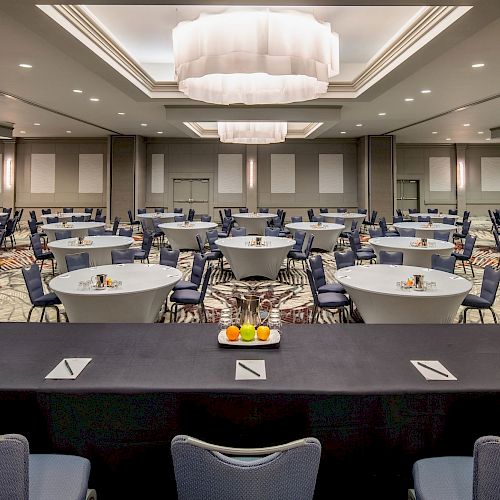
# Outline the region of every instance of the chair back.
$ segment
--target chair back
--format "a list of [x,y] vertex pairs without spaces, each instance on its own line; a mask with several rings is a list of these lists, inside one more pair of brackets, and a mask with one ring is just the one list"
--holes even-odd
[[[240,500],[264,498],[271,500],[283,499],[292,500],[312,500],[314,493],[321,452],[321,444],[314,438],[308,438],[279,446],[260,449],[234,449],[213,445],[185,436],[179,435],[172,440],[171,450],[179,500],[207,500],[236,499]],[[244,457],[255,456],[255,459],[242,459],[238,456]]]
[[207,268],[203,278],[203,281],[200,296],[200,302],[201,304],[204,300],[207,290],[211,275],[212,271],[212,268],[210,264]]
[[119,236],[132,237],[133,233],[133,228],[131,227],[129,228],[120,228],[118,232],[118,234]]
[[349,241],[351,249],[355,253],[361,249],[361,243],[359,235],[359,232],[356,230],[351,233],[351,236],[349,236]]
[[194,283],[198,288],[201,283],[206,264],[207,260],[205,256],[200,253],[194,253],[191,273],[190,280],[193,284]]
[[99,227],[95,228],[89,228],[88,231],[88,235],[91,236],[97,236],[104,235],[106,234],[105,229],[104,227]]
[[47,220],[47,224],[59,223],[59,218],[57,217],[47,217],[46,220]]
[[359,208],[358,207],[357,212],[358,214],[362,214],[366,215],[367,213],[367,209]]
[[337,213],[347,213],[347,208],[337,208]]
[[418,217],[417,221],[420,222],[430,222],[431,220],[432,219],[428,216],[418,216]]
[[206,234],[207,240],[211,251],[218,251],[219,249],[215,242],[219,238],[218,233],[216,229],[213,229],[206,232]]
[[180,253],[179,249],[173,250],[169,250],[163,247],[160,250],[160,259],[159,264],[175,268],[177,267],[179,257]]
[[386,221],[385,217],[381,217],[379,221],[379,225],[381,229],[384,237],[387,231],[388,230]]
[[488,500],[500,498],[500,482],[498,465],[500,462],[500,437],[494,436],[483,436],[476,440],[474,445],[473,466],[473,483],[472,500]]
[[201,222],[211,222],[212,218],[210,215],[201,215]]
[[229,232],[232,225],[233,220],[232,217],[228,218],[229,217],[224,217],[222,223],[222,231],[227,233]]
[[96,214],[95,218],[95,222],[106,223],[106,216],[98,215]]
[[32,219],[36,221],[37,219],[36,212],[35,210],[31,210],[29,211],[30,219]]
[[397,207],[396,212],[397,216],[402,218],[403,216],[402,210],[398,208]]
[[308,218],[311,223],[313,220],[314,214],[314,210],[312,209],[308,209],[307,212]]
[[309,233],[308,240],[305,251],[305,257],[308,258],[310,254],[311,249],[314,241],[314,235],[310,234]]
[[0,229],[0,246],[1,248],[4,243],[5,237],[5,229]]
[[72,237],[71,231],[63,230],[65,231],[56,231],[54,232],[55,240],[61,240],[68,239]]
[[458,210],[456,209],[449,209],[448,211],[448,215],[458,215]]
[[403,221],[403,216],[401,215],[397,215],[399,216],[394,216],[393,219],[393,224],[398,223],[402,223]]
[[[239,228],[233,227],[231,230],[231,235],[234,237],[242,236],[246,236],[247,234],[247,229],[244,227],[237,227]],[[266,227],[266,229],[270,229],[268,228]]]
[[416,235],[416,229],[408,228],[398,228],[397,230],[401,237],[410,237],[414,238]]
[[493,235],[495,240],[496,248],[497,252],[500,253],[500,237],[498,232],[497,231],[493,231]]
[[85,220],[85,216],[72,216],[72,222],[84,222]]
[[42,216],[43,215],[51,214],[52,213],[50,208],[46,209],[41,209]]
[[463,222],[462,229],[462,235],[467,236],[469,232],[471,224],[472,223],[468,220],[466,220]]
[[111,251],[112,264],[123,264],[134,263],[134,255],[135,251],[131,249],[115,249]]
[[303,222],[303,220],[302,216],[292,216],[291,219],[291,223],[296,223]]
[[379,264],[399,265],[403,265],[403,253],[399,251],[387,251],[381,250],[379,253]]
[[240,207],[239,209],[239,213],[248,213],[249,211],[250,210],[246,207]]
[[492,266],[488,265],[484,271],[483,278],[480,295],[481,297],[489,302],[490,306],[494,303],[500,280],[500,270],[495,270]]
[[174,216],[174,222],[184,222],[185,220],[185,215],[184,214],[180,215]]
[[74,211],[74,209],[69,207],[65,207],[64,209],[63,207],[63,213],[73,213]]
[[128,214],[129,222],[131,225],[134,224],[134,220],[133,215],[131,210],[128,210],[127,212]]
[[369,230],[369,234],[371,238],[377,238],[382,237],[384,236],[381,228],[370,228]]
[[137,214],[145,214],[147,212],[146,208],[141,208],[137,209]]
[[35,301],[44,295],[44,294],[40,271],[37,265],[35,263],[28,267],[23,267],[22,272],[28,292],[30,300],[33,305]]
[[15,227],[16,223],[16,219],[14,218],[8,220],[5,226],[6,233],[5,236],[7,237],[11,236],[14,232]]
[[89,214],[91,216],[92,216],[93,210],[93,208],[87,207],[88,208],[84,208],[84,213]]
[[231,208],[224,208],[224,216],[227,217],[232,217],[232,212]]
[[322,216],[320,215],[316,215],[312,217],[311,222],[324,222],[325,220],[326,219]]
[[195,214],[195,210],[190,208],[188,214],[188,221],[191,221],[191,223],[194,219]]
[[443,223],[446,224],[451,225],[455,225],[455,220],[453,218],[447,217],[443,217]]
[[295,244],[292,248],[292,252],[293,251],[301,252],[302,251],[306,235],[306,231],[296,231],[294,235]]
[[153,235],[151,232],[147,231],[143,234],[143,240],[141,245],[141,249],[145,252],[144,258],[148,258],[152,247],[153,241]]
[[465,210],[463,216],[463,220],[464,222],[469,219],[470,215],[470,211]]
[[121,220],[120,217],[115,217],[112,228],[112,234],[115,235],[117,234],[118,229],[120,221]]
[[324,207],[322,208],[320,208],[320,213],[328,213],[328,208]]
[[334,219],[334,223],[340,225],[345,225],[345,219],[343,218],[338,217]]
[[430,214],[438,214],[439,212],[437,208],[436,209],[430,208],[428,208],[427,211]]
[[409,208],[408,210],[409,214],[414,214],[419,212],[419,210],[417,209]]
[[[96,211],[96,219],[99,215],[100,218],[102,215],[103,209],[101,208],[97,208]],[[145,210],[144,208],[144,212],[145,214]]]
[[470,259],[472,255],[476,240],[476,237],[469,235],[467,235],[465,241],[463,252],[464,257],[466,257]]
[[174,208],[174,213],[179,213],[179,214],[183,212],[183,208]]
[[264,235],[270,237],[279,237],[280,233],[280,228],[278,227],[273,228],[269,227],[267,227],[266,226]]
[[29,500],[29,447],[28,442],[24,436],[15,434],[0,435],[0,494],[2,499],[15,500]]
[[355,266],[355,253],[351,250],[347,250],[345,251],[336,251],[334,254],[337,270],[347,267]]
[[165,211],[164,207],[155,207],[154,210],[155,213],[164,213]]
[[371,216],[370,222],[373,224],[375,224],[377,215],[378,213],[377,211],[373,210]]
[[196,238],[197,243],[199,252],[202,254],[206,253],[205,252],[205,249],[204,244],[200,235],[201,234],[196,234],[195,238]]
[[89,254],[85,252],[81,253],[71,254],[66,254],[65,259],[68,271],[70,272],[76,270],[90,268],[90,261]]
[[0,227],[5,226],[7,221],[9,220],[9,216],[7,215],[3,215],[5,216],[0,216]]
[[452,255],[448,256],[442,256],[434,253],[431,257],[431,268],[435,270],[446,272],[454,274],[455,265],[456,261],[456,257]]
[[433,238],[437,240],[444,241],[449,241],[450,233],[449,231],[443,230],[436,230],[434,231],[433,232]]
[[28,219],[28,224],[30,232],[32,235],[38,232],[38,227],[36,221],[37,220],[31,219],[29,221]]
[[261,207],[259,209],[259,213],[269,213],[269,208]]
[[326,278],[324,270],[323,261],[321,255],[317,255],[309,258],[309,265],[312,273],[316,288],[320,288],[322,286],[326,284]]

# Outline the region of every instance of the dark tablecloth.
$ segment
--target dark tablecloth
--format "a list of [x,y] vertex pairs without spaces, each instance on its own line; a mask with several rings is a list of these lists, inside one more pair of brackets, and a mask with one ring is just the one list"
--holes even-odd
[[[281,348],[261,350],[222,349],[217,345],[215,325],[143,325],[15,324],[0,324],[0,433],[17,432],[27,435],[33,452],[73,453],[88,457],[92,463],[91,483],[102,500],[117,498],[174,498],[175,487],[169,449],[171,438],[181,433],[230,446],[260,446],[276,444],[307,436],[316,436],[323,448],[316,498],[404,498],[406,488],[411,487],[411,464],[420,457],[444,454],[471,454],[474,440],[482,434],[500,434],[500,328],[496,326],[452,325],[308,325],[284,327]],[[44,381],[44,376],[64,357],[90,357],[94,359],[75,381]],[[455,382],[427,382],[410,363],[409,359],[439,359],[459,380]],[[236,359],[266,359],[266,381],[234,381]]]

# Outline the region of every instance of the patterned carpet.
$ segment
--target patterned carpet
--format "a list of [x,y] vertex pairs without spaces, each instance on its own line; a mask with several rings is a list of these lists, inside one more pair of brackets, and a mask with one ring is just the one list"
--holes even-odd
[[[222,308],[234,305],[236,293],[252,291],[269,300],[276,306],[280,307],[283,321],[291,323],[308,323],[312,309],[312,299],[306,275],[300,265],[287,271],[284,264],[276,281],[265,279],[236,281],[226,262],[223,270],[215,268],[205,302],[208,322],[217,322]],[[0,277],[0,321],[26,321],[27,315],[31,306],[20,268],[30,264],[34,261],[32,252],[28,247],[28,231],[24,228],[16,235],[17,247],[12,251],[8,245],[8,251],[0,250],[0,262],[1,266]],[[479,293],[484,267],[490,264],[496,267],[499,256],[495,249],[492,235],[486,219],[473,219],[471,233],[478,237],[473,260],[476,275],[473,280],[469,269],[465,276],[461,266],[457,265],[456,272],[475,283],[471,293]],[[178,267],[183,273],[185,277],[189,277],[192,259],[192,252],[183,252],[180,257]],[[322,252],[326,272],[328,281],[332,281],[335,270],[335,262],[332,253]],[[180,310],[178,322],[198,321],[197,308],[187,307]],[[329,311],[323,311],[319,319],[320,323],[330,323],[338,320],[338,315],[333,316]],[[47,286],[52,278],[50,264],[46,264],[42,273],[43,281]],[[159,259],[159,250],[155,248],[151,251],[150,262],[157,263]],[[479,322],[479,315],[472,311],[468,316],[469,322]],[[134,246],[140,246],[141,236],[136,234]],[[485,313],[485,322],[492,322],[491,314]],[[351,321],[363,321],[356,313]],[[49,312],[50,321],[55,321],[55,313]],[[39,317],[38,312],[34,312],[32,320],[37,321]],[[500,314],[500,307],[497,303],[494,310]],[[168,321],[169,314],[166,314],[164,320]],[[455,322],[459,321],[458,313]]]

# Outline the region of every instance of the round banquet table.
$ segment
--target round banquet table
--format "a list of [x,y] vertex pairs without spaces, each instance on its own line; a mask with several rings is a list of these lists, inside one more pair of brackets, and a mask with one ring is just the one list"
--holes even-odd
[[179,213],[170,213],[164,212],[166,213],[151,213],[137,214],[137,218],[144,223],[145,228],[152,231],[154,230],[154,225],[153,220],[157,220],[163,223],[169,222],[173,222],[175,216],[181,216],[185,214]]
[[[428,323],[442,324],[447,323],[452,323],[463,300],[472,288],[472,283],[462,277],[452,274],[420,267],[385,265],[376,264],[364,266],[354,266],[341,269],[335,273],[336,280],[342,284],[357,307],[365,323],[407,324]],[[400,289],[396,283],[405,280],[415,274],[424,274],[424,281],[436,282],[436,287],[424,291],[406,290]]]
[[[70,322],[89,323],[148,323],[155,322],[168,294],[176,283],[180,280],[182,275],[180,271],[174,268],[155,264],[120,264],[95,267],[73,271],[56,277],[49,283],[50,288],[61,299]],[[106,288],[98,290],[80,286],[80,282],[88,281],[98,274],[105,274],[114,280],[122,281],[122,286],[117,288]]]
[[250,243],[255,240],[255,237],[249,236],[242,236],[238,237],[231,237],[219,239],[215,242],[228,261],[233,272],[237,280],[252,276],[261,276],[276,280],[282,264],[288,252],[295,245],[295,240],[287,238],[277,237],[262,237],[262,247],[250,246]]
[[449,218],[456,220],[455,221],[460,217],[457,215],[451,215],[440,213],[436,214],[428,213],[415,213],[413,214],[408,214],[410,218],[414,221],[418,221],[418,217],[430,217],[430,218],[433,222],[442,223],[444,217]]
[[[354,220],[358,221],[358,228],[366,217],[366,214],[350,213],[352,212],[344,213],[333,213],[327,212],[329,213],[323,213],[317,214],[324,217],[327,222],[330,219],[338,219],[340,218],[345,220],[343,221],[351,223]],[[350,230],[350,223],[349,228]]]
[[344,225],[329,223],[321,223],[321,226],[314,222],[302,222],[298,223],[290,223],[285,225],[291,232],[294,236],[296,231],[305,231],[306,233],[314,235],[313,248],[322,249],[328,251],[333,251],[336,245],[340,233],[345,229]]
[[187,227],[183,222],[179,223],[175,222],[173,223],[165,223],[158,226],[166,236],[172,248],[172,249],[187,250],[198,250],[198,244],[196,240],[196,235],[199,234],[201,236],[203,243],[206,239],[206,232],[217,227],[217,223],[207,222],[190,222]]
[[91,228],[96,228],[105,227],[105,223],[99,222],[68,222],[68,224],[65,228],[61,223],[54,223],[42,225],[41,229],[47,234],[49,242],[55,241],[55,231],[68,231],[71,235],[71,237],[83,237],[88,236],[88,230]]
[[401,228],[404,229],[416,229],[416,238],[433,238],[434,232],[436,230],[442,231],[447,230],[450,234],[456,231],[456,227],[453,225],[438,223],[433,223],[431,227],[429,227],[427,222],[404,222],[392,224],[397,229]]
[[277,214],[267,213],[234,213],[233,217],[239,226],[247,228],[247,234],[264,235],[265,229],[267,226],[267,222],[278,216]]
[[56,217],[60,220],[58,221],[64,221],[62,220],[69,222],[71,221],[73,216],[76,217],[84,217],[84,221],[88,221],[90,219],[91,215],[92,214],[86,213],[75,212],[73,213],[61,213],[45,214],[41,216],[41,218],[46,225],[47,221],[47,218],[52,218]]
[[403,264],[407,266],[431,267],[431,259],[433,254],[437,254],[441,256],[450,256],[455,246],[449,242],[431,239],[428,239],[428,247],[414,246],[411,245],[419,241],[418,239],[409,237],[381,237],[379,238],[371,238],[368,242],[375,252],[378,259],[380,250],[391,251],[398,251],[403,253]]
[[9,214],[6,212],[0,212],[0,217],[4,217],[5,216]]
[[89,253],[90,263],[91,266],[97,266],[108,265],[112,263],[111,255],[111,251],[115,249],[124,249],[128,248],[134,243],[134,239],[130,237],[120,236],[94,236],[90,237],[86,236],[85,241],[92,241],[91,245],[77,245],[78,238],[74,238],[52,241],[48,245],[54,256],[57,262],[57,267],[59,272],[63,273],[67,272],[65,256],[68,254],[85,253]]

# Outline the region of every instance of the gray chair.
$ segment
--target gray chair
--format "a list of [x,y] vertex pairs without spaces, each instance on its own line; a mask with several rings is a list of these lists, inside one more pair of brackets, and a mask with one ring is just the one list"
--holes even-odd
[[376,238],[383,237],[383,235],[382,228],[378,227],[380,228],[370,228],[369,231],[370,238]]
[[187,219],[186,218],[185,214],[180,214],[182,215],[178,215],[174,216],[174,222],[183,222]]
[[258,211],[260,212],[258,213],[269,213],[269,208],[261,207],[260,207]]
[[320,209],[320,213],[328,213],[329,209],[326,207],[321,207]]
[[85,220],[85,216],[72,216],[71,221],[74,222],[84,222]]
[[191,222],[195,221],[194,220],[195,212],[195,210],[190,208],[188,212],[188,215],[187,220]]
[[347,250],[345,251],[336,251],[334,254],[337,270],[347,267],[355,266],[355,262],[356,256],[352,250]]
[[343,286],[339,283],[327,283],[324,269],[323,262],[321,255],[317,255],[309,258],[309,266],[313,275],[313,276],[318,294],[331,292],[336,293],[344,293],[346,292]]
[[118,230],[120,221],[120,217],[115,217],[114,220],[113,225],[111,230],[107,230],[105,231],[107,235],[116,235]]
[[140,250],[134,250],[134,260],[141,260],[142,263],[145,259],[149,265],[149,256],[153,242],[153,234],[147,231],[143,233],[143,239]]
[[139,228],[141,224],[142,223],[138,220],[134,220],[134,218],[131,210],[128,210],[127,213],[128,213],[129,223],[132,230],[133,232],[133,228],[136,226]]
[[218,236],[219,238],[223,238],[228,237],[234,224],[234,218],[230,217],[231,218],[225,217],[224,217],[222,222],[222,226],[220,231],[218,231]]
[[88,268],[90,267],[90,261],[89,254],[85,252],[81,253],[67,254],[65,256],[66,265],[69,272],[76,270]]
[[221,251],[218,247],[216,243],[217,239],[219,238],[217,230],[213,229],[206,232],[206,235],[210,250],[204,252],[203,256],[209,261],[218,261],[220,269],[223,270],[223,255]]
[[200,217],[201,222],[211,222],[212,218],[210,215],[201,215],[201,219]]
[[24,436],[17,434],[0,435],[0,499],[8,500],[96,500],[96,494],[95,490],[88,490],[88,483],[91,465],[86,458],[71,455],[51,454],[30,454],[28,441]]
[[347,213],[347,208],[341,207],[343,208],[337,208],[336,212],[339,213]]
[[456,257],[452,255],[448,256],[442,256],[434,253],[431,257],[431,268],[435,270],[446,272],[454,274],[455,265],[456,261]]
[[[40,271],[36,264],[32,264],[31,266],[22,268],[22,272],[32,306],[28,314],[27,321],[29,323],[33,310],[36,308],[42,307],[42,312],[40,318],[40,322],[42,322],[45,316],[46,308],[53,308],[56,310],[57,322],[60,322],[60,313],[57,306],[62,303],[55,293],[51,292],[51,293],[44,294]],[[1,482],[1,470],[0,472],[0,484]],[[0,498],[2,492],[0,487]]]
[[389,230],[387,224],[385,217],[381,217],[379,221],[379,225],[382,231],[384,237],[398,237],[400,236],[398,231],[396,230]]
[[[308,235],[308,239],[305,250],[297,251],[293,249],[288,252],[287,257],[287,270],[289,270],[289,265],[290,261],[294,261],[294,267],[296,261],[300,261],[304,270],[305,270],[305,264],[310,254],[314,239],[314,235]],[[297,236],[297,231],[296,234]]]
[[418,216],[417,221],[420,222],[427,222],[427,223],[431,222],[431,220],[430,216]]
[[462,230],[461,232],[457,232],[453,234],[453,240],[459,239],[462,240],[468,236],[471,224],[471,222],[465,219],[462,225]]
[[277,446],[262,448],[231,448],[210,444],[187,436],[179,435],[172,440],[171,450],[179,500],[312,500],[314,493],[321,452],[320,442],[314,438],[307,438]]
[[456,209],[449,209],[448,212],[449,215],[458,215],[458,210]]
[[311,217],[311,222],[321,222],[321,223],[325,222],[325,218],[323,216],[319,215],[315,215]]
[[133,233],[133,227],[128,227],[130,228],[119,228],[118,232],[118,236],[131,237],[132,237]]
[[54,266],[54,256],[52,252],[43,252],[40,236],[38,233],[30,236],[31,247],[32,247],[36,262],[37,261],[41,261],[40,267],[40,271],[41,271],[46,260],[50,260],[52,267],[52,273],[54,274],[55,271]]
[[133,264],[136,250],[132,249],[116,249],[111,251],[112,264]]
[[399,265],[403,265],[403,252],[397,251],[387,251],[381,250],[379,253],[379,264]]
[[467,235],[463,249],[463,252],[452,252],[452,255],[456,257],[457,260],[462,262],[464,273],[466,273],[465,261],[469,263],[472,273],[473,277],[475,276],[473,267],[471,259],[476,240],[476,237],[470,236],[472,235]]
[[47,220],[47,224],[52,224],[59,223],[59,218],[57,217],[47,217],[46,220]]
[[473,457],[459,456],[445,456],[418,460],[413,467],[413,476],[416,500],[494,500],[500,498],[500,478],[498,465],[500,461],[500,438],[495,436],[485,436],[475,440]]
[[155,207],[154,210],[155,213],[164,213],[165,210],[164,207]]
[[174,208],[174,212],[172,213],[176,213],[181,214],[183,212],[183,208]]
[[446,224],[451,225],[455,225],[455,219],[450,217],[443,217],[443,223]]
[[303,222],[303,220],[302,216],[291,216],[291,223],[296,223]]
[[244,227],[237,227],[239,228],[233,227],[231,230],[231,236],[235,237],[246,236],[247,234],[247,229]]
[[465,308],[463,312],[463,322],[466,323],[466,315],[468,310],[473,309],[477,309],[482,323],[484,322],[482,310],[486,309],[491,312],[495,323],[497,323],[496,315],[492,307],[495,301],[500,279],[500,270],[496,270],[491,266],[487,266],[484,271],[480,295],[468,294],[463,301],[462,304]]
[[194,253],[192,266],[190,280],[181,280],[174,286],[173,291],[189,289],[197,290],[201,283],[207,260],[205,256],[200,253]]
[[371,247],[362,247],[359,235],[358,230],[354,230],[349,238],[349,241],[351,249],[354,253],[358,261],[364,261],[368,260],[371,264],[376,259],[376,255]]
[[408,237],[415,238],[416,236],[416,229],[408,228],[398,228],[398,232],[401,238],[402,237]]
[[159,264],[175,268],[177,267],[180,251],[179,249],[173,250],[169,250],[165,248],[160,248],[160,257]]
[[246,207],[240,207],[239,209],[239,213],[249,213],[249,209]]
[[96,228],[89,228],[88,231],[88,235],[91,236],[102,236],[106,235],[106,231],[104,227],[98,227]]
[[61,240],[73,238],[72,237],[71,231],[63,230],[59,231],[56,231],[54,232],[55,240]]
[[280,235],[280,228],[278,227],[273,227],[275,228],[270,227],[266,227],[265,230],[264,236],[271,237],[279,237]]
[[450,236],[450,232],[445,230],[434,230],[433,233],[433,238],[437,240],[444,241],[449,241]]

